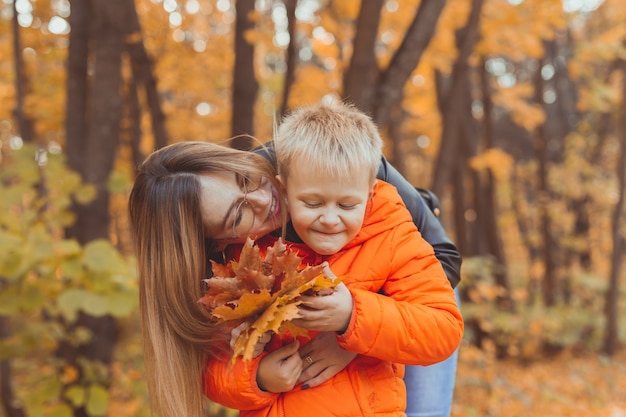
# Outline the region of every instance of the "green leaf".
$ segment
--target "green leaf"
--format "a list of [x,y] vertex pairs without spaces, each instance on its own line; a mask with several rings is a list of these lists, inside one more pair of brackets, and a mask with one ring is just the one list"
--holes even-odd
[[36,310],[42,306],[46,303],[46,298],[42,292],[41,289],[32,285],[28,285],[30,286],[26,286],[20,294],[19,300],[19,304],[22,309],[27,312],[32,312]]
[[59,396],[61,392],[62,384],[60,380],[56,379],[47,378],[41,382],[43,383],[38,384],[38,395],[41,397],[42,401],[50,401],[55,399]]
[[7,339],[3,339],[0,345],[0,362],[10,358],[17,357],[24,354],[25,348],[24,350],[23,342],[17,337],[13,336],[13,337]]
[[69,341],[71,341],[74,345],[78,346],[79,345],[83,345],[89,343],[93,338],[93,334],[92,330],[86,327],[82,326],[78,326],[72,333],[68,332],[67,336]]
[[14,233],[4,231],[0,231],[0,275],[6,278],[15,278],[20,266],[22,257],[18,249],[23,246],[23,241],[22,237]]
[[52,409],[48,411],[46,417],[73,417],[73,412],[71,408],[71,407],[66,404],[55,404]]
[[80,204],[84,205],[88,204],[94,200],[97,195],[97,190],[95,186],[87,184],[82,186],[78,188],[74,195],[75,200]]
[[90,294],[86,291],[81,289],[69,289],[62,292],[59,296],[57,300],[58,307],[61,313],[65,316],[68,321],[72,322],[76,320],[77,313],[82,307],[85,298]]
[[108,296],[109,303],[109,312],[114,316],[120,318],[129,316],[137,307],[138,303],[138,299],[137,294],[133,293],[115,293]]
[[58,184],[61,186],[61,190],[66,194],[76,192],[80,189],[82,181],[80,176],[75,172],[71,171],[67,169],[62,169],[62,176],[60,176],[61,180]]
[[20,254],[12,252],[13,257],[6,259],[0,259],[0,275],[7,279],[9,282],[14,282],[20,279],[23,272],[21,267],[21,263],[22,259]]
[[110,272],[123,271],[125,268],[125,264],[123,259],[119,253],[112,245],[109,241],[102,239],[97,239],[87,244],[84,249],[84,261],[88,268],[96,272]]
[[60,294],[57,301],[59,310],[70,321],[74,321],[79,310],[93,316],[100,316],[108,314],[110,309],[108,299],[102,296],[82,289],[67,289]]
[[132,185],[132,180],[127,172],[113,171],[110,176],[107,183],[107,187],[111,194],[126,193]]
[[79,407],[85,404],[86,391],[85,388],[78,385],[73,385],[67,389],[65,393],[65,397],[69,400],[74,407]]
[[75,279],[80,277],[83,273],[83,266],[82,261],[78,258],[68,258],[70,259],[65,259],[61,261],[60,265],[62,272],[64,278]]
[[76,217],[74,213],[67,211],[62,211],[56,218],[56,224],[57,224],[64,227],[72,225],[75,223]]
[[87,293],[87,296],[83,300],[82,310],[86,313],[93,316],[101,316],[105,315],[109,313],[109,304],[106,298],[97,294],[91,293]]
[[19,311],[19,302],[20,298],[17,294],[17,290],[16,286],[8,286],[0,292],[0,315],[11,316]]
[[67,240],[62,240],[54,243],[54,251],[56,256],[65,257],[79,255],[82,251],[80,244],[74,239],[65,239]]
[[88,392],[88,399],[86,407],[87,413],[91,416],[105,416],[108,407],[109,395],[107,390],[102,386],[98,384],[94,384],[89,387]]

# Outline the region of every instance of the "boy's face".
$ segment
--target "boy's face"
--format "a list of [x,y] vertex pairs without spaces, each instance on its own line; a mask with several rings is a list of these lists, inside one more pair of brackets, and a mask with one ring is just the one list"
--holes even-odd
[[330,255],[336,253],[357,235],[361,228],[363,221],[367,204],[373,190],[374,185],[370,183],[369,175],[357,173],[346,178],[337,178],[322,172],[317,172],[304,164],[294,163],[287,179],[278,177],[286,192],[290,217],[295,230],[304,243],[316,252],[322,255]]

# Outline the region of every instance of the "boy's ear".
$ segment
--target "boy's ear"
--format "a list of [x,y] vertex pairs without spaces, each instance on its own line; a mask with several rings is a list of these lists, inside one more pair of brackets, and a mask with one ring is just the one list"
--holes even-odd
[[282,176],[279,174],[278,173],[275,177],[277,181],[281,188],[282,193],[283,192],[286,192],[286,185],[284,181],[283,180]]
[[375,179],[370,187],[368,195],[368,200],[371,199],[374,193],[374,190],[378,180],[376,179]]

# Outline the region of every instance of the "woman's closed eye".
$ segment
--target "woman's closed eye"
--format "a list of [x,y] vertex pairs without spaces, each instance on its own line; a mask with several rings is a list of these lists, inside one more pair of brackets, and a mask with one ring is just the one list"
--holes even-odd
[[247,203],[245,202],[247,201],[243,200],[237,205],[237,207],[235,211],[235,215],[233,223],[233,228],[235,228],[241,223],[243,216],[243,205]]

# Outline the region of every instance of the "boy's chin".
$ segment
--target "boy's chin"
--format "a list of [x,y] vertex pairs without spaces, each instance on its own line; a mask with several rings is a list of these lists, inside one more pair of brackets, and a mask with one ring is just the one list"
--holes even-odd
[[332,255],[340,251],[344,245],[334,244],[305,243],[306,244],[318,254],[324,256],[328,255]]

